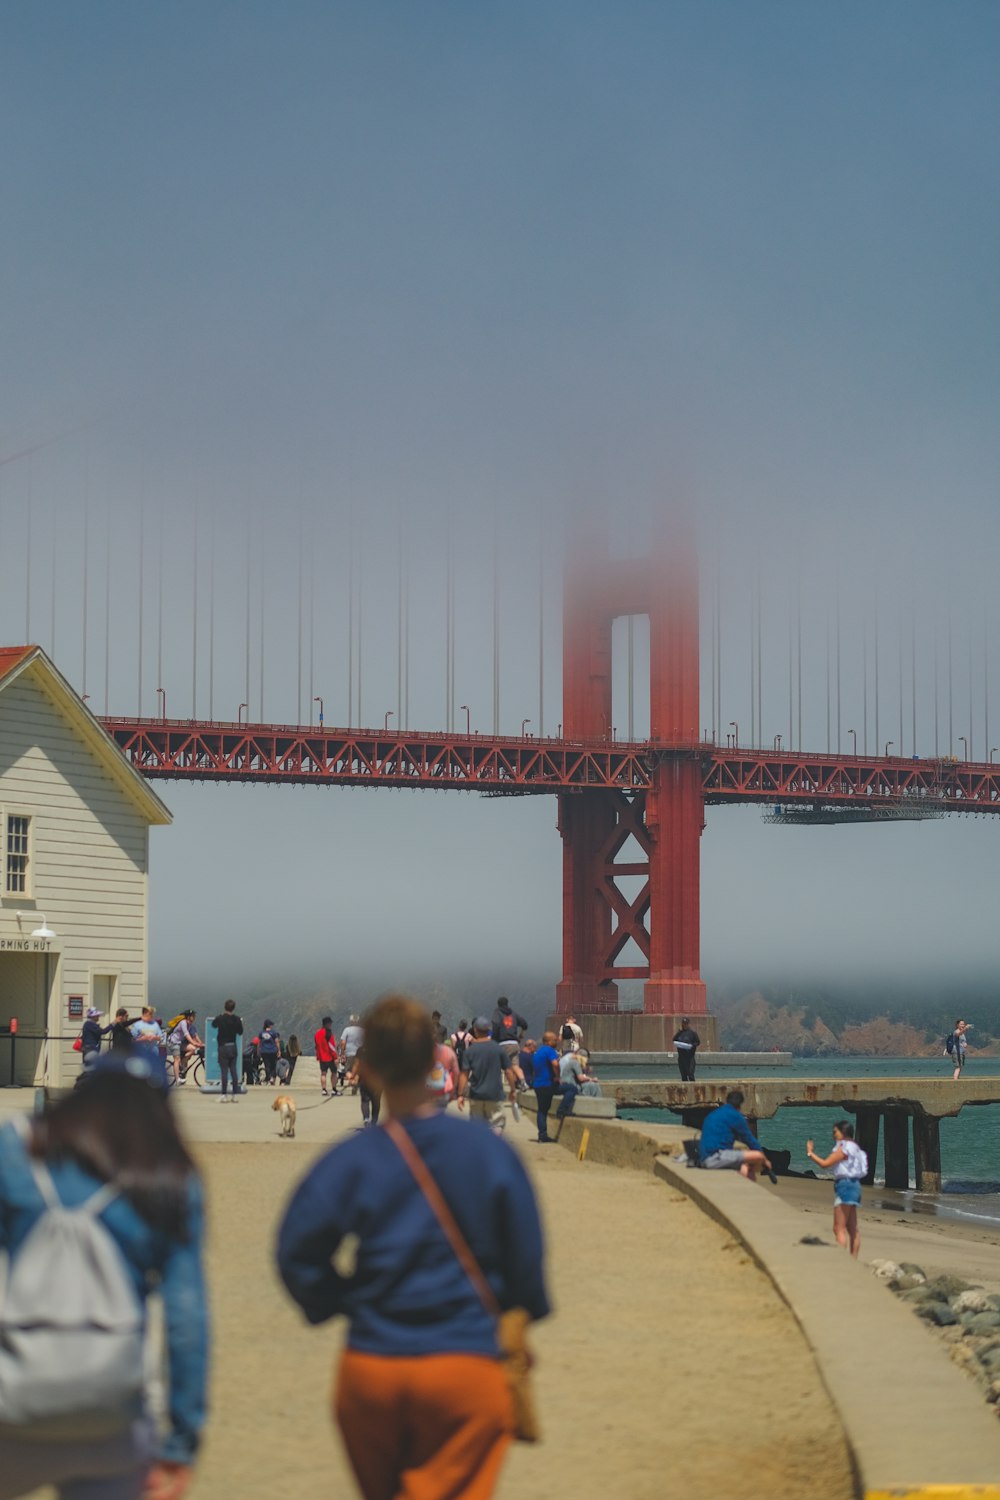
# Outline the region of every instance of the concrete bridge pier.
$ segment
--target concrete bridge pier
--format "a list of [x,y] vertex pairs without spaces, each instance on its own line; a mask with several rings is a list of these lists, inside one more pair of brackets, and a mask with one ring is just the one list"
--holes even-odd
[[888,1105],[880,1107],[856,1107],[856,1139],[868,1156],[869,1170],[864,1183],[872,1185],[877,1170],[880,1122],[884,1122],[884,1181],[887,1188],[905,1191],[909,1186],[909,1123],[912,1118],[913,1151],[916,1183],[918,1191],[938,1193],[941,1186],[940,1118],[920,1111],[911,1111],[897,1106]]
[[878,1108],[870,1107],[858,1107],[856,1111],[856,1137],[858,1145],[866,1152],[868,1160],[868,1173],[864,1180],[866,1186],[873,1183],[877,1167],[880,1123],[882,1111]]
[[887,1107],[883,1115],[883,1129],[885,1160],[884,1169],[885,1187],[902,1191],[909,1187],[909,1115],[899,1108]]
[[920,1113],[913,1116],[913,1140],[917,1188],[921,1191],[937,1193],[941,1188],[940,1117]]

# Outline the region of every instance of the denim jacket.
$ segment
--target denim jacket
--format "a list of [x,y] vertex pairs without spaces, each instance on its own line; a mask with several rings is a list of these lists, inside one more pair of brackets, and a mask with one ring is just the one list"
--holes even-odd
[[[186,1465],[194,1459],[205,1419],[208,1354],[208,1313],[202,1262],[204,1219],[201,1185],[192,1177],[189,1202],[189,1239],[182,1243],[151,1227],[123,1196],[112,1200],[100,1218],[119,1246],[143,1306],[152,1290],[162,1297],[169,1370],[168,1396],[169,1428],[160,1438],[157,1457]],[[0,1248],[13,1258],[44,1209],[26,1154],[26,1144],[13,1124],[0,1126]],[[50,1163],[51,1175],[62,1202],[71,1207],[85,1202],[101,1184],[72,1161]]]

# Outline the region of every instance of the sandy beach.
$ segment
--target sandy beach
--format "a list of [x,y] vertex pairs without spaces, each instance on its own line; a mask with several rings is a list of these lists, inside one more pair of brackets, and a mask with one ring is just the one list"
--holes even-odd
[[[692,1500],[715,1500],[738,1484],[743,1500],[802,1500],[823,1474],[823,1500],[847,1500],[854,1494],[846,1445],[799,1329],[768,1281],[724,1230],[652,1174],[579,1161],[566,1149],[538,1150],[527,1120],[507,1133],[529,1165],[545,1218],[555,1315],[535,1330],[538,1402],[544,1425],[544,1448],[513,1446],[498,1493],[502,1500],[549,1500],[557,1476],[570,1466],[573,1492],[587,1500],[628,1493],[630,1500],[659,1500],[668,1490]],[[211,1419],[191,1495],[197,1500],[231,1493],[258,1500],[282,1491],[303,1500],[356,1492],[328,1413],[329,1391],[344,1328],[309,1329],[287,1299],[274,1273],[272,1250],[275,1228],[292,1187],[320,1151],[358,1127],[358,1103],[352,1097],[322,1102],[305,1087],[296,1089],[300,1108],[297,1140],[280,1140],[268,1092],[254,1090],[235,1107],[195,1094],[179,1098],[183,1121],[205,1177],[210,1207],[208,1259],[215,1337]],[[942,1219],[919,1225],[878,1209],[863,1210],[863,1256],[916,1259],[929,1271],[948,1269],[994,1288],[997,1282],[996,1238]],[[804,1230],[829,1239],[831,1184],[783,1179],[778,1186],[746,1189],[776,1193],[801,1208]]]

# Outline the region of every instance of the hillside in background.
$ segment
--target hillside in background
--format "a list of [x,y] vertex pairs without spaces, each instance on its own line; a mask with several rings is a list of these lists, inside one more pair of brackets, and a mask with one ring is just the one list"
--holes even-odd
[[780,990],[759,990],[731,999],[720,998],[716,1006],[723,1048],[734,1050],[788,1050],[799,1056],[863,1056],[930,1057],[942,1054],[943,1040],[961,1013],[973,1023],[969,1036],[969,1051],[1000,1055],[1000,1005],[982,995],[949,1004],[933,996],[889,997],[877,989],[872,992],[831,990],[810,993],[806,999],[782,995]]

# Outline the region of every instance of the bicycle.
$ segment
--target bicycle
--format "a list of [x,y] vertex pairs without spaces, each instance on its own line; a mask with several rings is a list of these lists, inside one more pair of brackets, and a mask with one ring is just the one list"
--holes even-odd
[[202,1046],[195,1049],[193,1055],[189,1054],[185,1063],[183,1059],[179,1077],[175,1076],[171,1058],[167,1058],[167,1082],[169,1088],[181,1083],[185,1083],[190,1079],[199,1089],[204,1082],[205,1074],[205,1050]]

